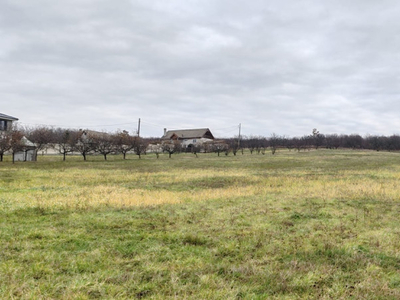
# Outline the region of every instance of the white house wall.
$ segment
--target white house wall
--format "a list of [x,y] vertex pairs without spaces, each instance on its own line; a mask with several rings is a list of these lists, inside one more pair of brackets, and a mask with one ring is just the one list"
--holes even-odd
[[212,139],[202,138],[198,138],[196,139],[191,139],[183,140],[181,143],[182,146],[187,147],[190,145],[201,145],[207,142],[211,142],[213,141]]
[[[36,161],[37,153],[36,155],[36,150],[27,150],[25,154],[25,152],[19,152],[15,153],[14,158],[15,161]],[[26,155],[26,160],[25,158]]]

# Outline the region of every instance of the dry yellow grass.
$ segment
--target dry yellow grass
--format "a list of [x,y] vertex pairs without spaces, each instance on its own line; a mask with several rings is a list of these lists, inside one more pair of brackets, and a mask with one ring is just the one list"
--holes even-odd
[[[400,198],[400,191],[397,187],[397,182],[400,178],[400,172],[374,171],[341,171],[331,175],[307,173],[303,170],[295,171],[276,172],[267,176],[263,173],[259,174],[248,168],[220,170],[208,169],[204,172],[195,169],[162,171],[158,172],[145,172],[130,170],[105,170],[72,168],[61,171],[52,171],[25,168],[19,169],[18,179],[3,185],[0,190],[2,194],[2,206],[15,209],[28,207],[82,209],[86,209],[107,206],[118,208],[123,208],[135,206],[149,206],[167,203],[177,203],[185,201],[205,201],[213,199],[226,199],[239,197],[279,195],[281,205],[285,206],[291,201],[297,201],[301,199],[316,199],[323,201],[346,199],[378,199],[389,202]],[[219,181],[219,185],[208,187],[208,182],[212,185],[214,181]],[[200,185],[197,189],[194,185],[197,181]]]

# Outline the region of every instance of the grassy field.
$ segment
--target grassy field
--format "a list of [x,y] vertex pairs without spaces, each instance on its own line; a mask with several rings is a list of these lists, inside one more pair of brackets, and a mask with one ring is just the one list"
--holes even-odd
[[58,157],[40,157],[37,163],[0,162],[0,299],[7,299],[317,299],[400,299],[400,153],[320,150],[305,152],[281,151],[276,154],[225,156],[218,157],[214,154],[200,154],[198,158],[188,154],[173,155],[172,159],[147,155],[140,160],[133,156],[124,162],[119,155],[106,162],[99,157],[90,157],[86,163],[79,157],[68,157],[65,163]]

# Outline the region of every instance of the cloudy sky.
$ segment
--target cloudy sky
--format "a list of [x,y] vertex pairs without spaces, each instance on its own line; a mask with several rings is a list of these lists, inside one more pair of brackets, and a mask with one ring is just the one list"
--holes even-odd
[[146,136],[161,136],[164,127],[169,129],[209,127],[216,136],[232,136],[238,133],[238,123],[242,124],[242,134],[269,136],[273,133],[291,136],[302,136],[317,128],[321,133],[400,134],[400,2],[396,0],[307,0],[253,1],[234,0],[117,0],[0,0],[0,113],[19,117],[21,125],[39,125],[112,131],[123,129],[134,132],[141,117],[141,135]]

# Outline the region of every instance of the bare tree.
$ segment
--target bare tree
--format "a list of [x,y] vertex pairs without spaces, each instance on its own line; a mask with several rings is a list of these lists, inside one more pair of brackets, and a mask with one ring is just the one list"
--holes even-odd
[[250,152],[252,155],[254,151],[257,147],[258,141],[257,142],[258,138],[255,136],[249,136],[246,140],[247,147],[250,151]]
[[145,154],[147,149],[148,143],[142,138],[138,137],[134,137],[133,142],[133,149],[136,155],[138,155],[140,160],[142,154]]
[[16,128],[13,128],[11,132],[10,149],[12,152],[12,161],[14,164],[15,160],[15,154],[18,152],[23,151],[24,147],[22,140],[23,136],[23,135],[22,131],[21,131]]
[[79,133],[76,131],[68,129],[56,128],[58,129],[54,130],[54,134],[52,142],[54,146],[63,157],[63,161],[67,160],[66,159],[67,154],[73,152],[76,144],[79,137]]
[[262,136],[258,136],[257,143],[257,145],[256,150],[259,155],[260,153],[264,155],[265,153],[266,148],[268,147],[269,143],[266,138]]
[[278,147],[279,141],[279,136],[274,133],[272,133],[271,137],[269,139],[269,146],[271,150],[271,153],[274,155],[275,154]]
[[0,133],[0,160],[2,163],[4,154],[11,148],[11,131],[3,131],[1,132]]
[[51,128],[44,126],[39,126],[41,127],[31,128],[25,128],[24,133],[27,138],[36,145],[37,152],[38,151],[42,151],[48,148],[49,147],[54,135],[54,130]]
[[[344,135],[343,138],[343,142],[345,147],[355,149],[362,149],[365,141],[364,140],[360,135],[356,134],[352,134],[350,135]],[[376,150],[381,148],[380,142],[379,140],[377,145],[376,143]]]
[[393,135],[389,137],[387,142],[387,146],[386,148],[390,151],[396,151],[400,150],[400,136],[398,135]]
[[100,132],[102,133],[91,134],[88,137],[89,141],[92,145],[93,149],[93,151],[97,152],[103,155],[105,161],[106,159],[107,161],[107,155],[111,153],[115,152],[115,145],[114,141],[113,136],[105,132]]
[[202,144],[202,149],[204,152],[205,153],[209,153],[213,152],[213,144],[214,142],[209,141]]
[[231,138],[227,140],[226,141],[230,150],[231,152],[232,150],[232,152],[235,157],[239,149],[239,144],[238,139],[236,136],[235,138]]
[[317,149],[321,146],[322,146],[325,140],[325,136],[319,132],[315,127],[312,131],[312,133],[311,137],[313,141],[315,148]]
[[162,146],[163,152],[167,152],[169,154],[169,158],[171,158],[172,154],[181,152],[182,147],[180,142],[178,140],[174,141],[164,142]]
[[[368,148],[378,151],[383,150],[385,145],[384,144],[384,140],[382,136],[369,136],[366,138],[366,142],[368,146]],[[356,145],[355,139],[348,137],[347,140],[347,145],[350,145],[353,149],[355,148],[354,145]]]
[[336,134],[330,134],[325,136],[326,146],[329,149],[338,149],[341,145],[341,143],[342,137]]
[[74,146],[74,151],[76,151],[80,153],[83,157],[84,161],[88,160],[87,159],[87,155],[95,151],[96,147],[96,145],[93,138],[93,134],[86,130],[84,131],[81,130],[77,132],[78,136],[76,143]]
[[222,141],[214,141],[212,144],[212,148],[214,153],[215,151],[220,157],[220,153],[225,152],[226,156],[229,152],[227,152],[229,148],[228,144],[224,141],[220,140]]
[[134,137],[130,135],[128,131],[123,130],[122,132],[117,132],[114,136],[114,144],[117,152],[122,154],[124,161],[126,158],[126,154],[133,149],[134,145]]
[[292,143],[294,148],[299,152],[307,147],[307,142],[305,137],[295,137],[291,139],[291,143]]
[[156,154],[157,159],[159,158],[159,154],[163,152],[163,148],[161,142],[162,141],[158,138],[151,138],[147,140],[148,144],[148,150],[152,153]]
[[294,148],[295,148],[295,144],[293,140],[293,139],[290,138],[286,136],[283,136],[282,138],[284,146],[290,151]]
[[196,157],[197,159],[198,157],[198,153],[200,153],[202,149],[202,145],[199,143],[195,143],[192,147],[191,152],[192,150],[192,152]]

